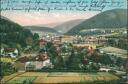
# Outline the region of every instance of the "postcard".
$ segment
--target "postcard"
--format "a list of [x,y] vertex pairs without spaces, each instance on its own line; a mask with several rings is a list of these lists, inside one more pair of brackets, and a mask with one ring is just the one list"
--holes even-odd
[[127,8],[127,0],[1,0],[0,5],[1,5],[0,10],[1,13],[0,18],[0,53],[0,78],[1,84],[128,84],[128,52],[127,18],[128,9]]

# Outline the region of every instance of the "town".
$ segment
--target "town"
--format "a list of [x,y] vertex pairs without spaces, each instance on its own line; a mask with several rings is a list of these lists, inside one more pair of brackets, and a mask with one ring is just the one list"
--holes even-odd
[[[127,51],[124,49],[117,48],[109,44],[113,44],[111,42],[112,35],[111,37],[102,35],[98,36],[85,36],[83,37],[79,35],[74,36],[62,35],[58,35],[50,33],[43,34],[37,33],[33,33],[37,35],[37,42],[36,46],[38,46],[38,47],[35,51],[32,46],[31,40],[30,38],[28,42],[31,44],[21,53],[18,48],[1,48],[1,61],[8,61],[8,62],[13,60],[13,62],[12,64],[16,71],[17,70],[18,72],[35,71],[78,71],[93,72],[97,72],[101,71],[106,72],[114,72],[120,74],[126,74],[127,68],[126,64],[127,58]],[[119,39],[118,38],[114,39],[119,41]],[[116,41],[119,46],[120,44]],[[127,33],[123,33],[124,35]]]

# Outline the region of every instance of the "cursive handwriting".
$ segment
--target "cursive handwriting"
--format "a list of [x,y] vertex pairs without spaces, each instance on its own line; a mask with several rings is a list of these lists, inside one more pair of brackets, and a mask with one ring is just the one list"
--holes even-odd
[[1,6],[0,10],[3,11],[19,11],[17,10],[22,11],[28,12],[33,11],[46,11],[48,12],[56,10],[59,11],[67,10],[72,11],[102,11],[106,8],[111,7],[122,7],[124,4],[124,2],[118,1],[115,2],[110,0],[89,0],[91,1],[87,0],[68,0],[62,1],[64,0],[60,1],[62,0],[34,0],[36,1],[32,0],[1,0]]

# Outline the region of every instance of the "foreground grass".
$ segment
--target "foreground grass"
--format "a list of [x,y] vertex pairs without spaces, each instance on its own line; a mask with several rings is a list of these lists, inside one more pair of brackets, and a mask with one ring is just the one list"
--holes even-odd
[[16,77],[12,80],[8,81],[8,84],[31,84],[32,83],[35,78],[36,80],[36,77]]
[[9,84],[16,84],[18,83],[23,84],[27,82],[27,84],[29,84],[28,82],[36,84],[41,83],[41,84],[44,83],[42,84],[51,83],[76,83],[83,84],[81,83],[86,84],[93,84],[106,83],[110,84],[107,82],[110,82],[118,80],[119,78],[116,76],[106,72],[90,73],[84,73],[78,72],[80,73],[70,72],[26,72],[26,73],[19,75],[15,77],[6,83]]

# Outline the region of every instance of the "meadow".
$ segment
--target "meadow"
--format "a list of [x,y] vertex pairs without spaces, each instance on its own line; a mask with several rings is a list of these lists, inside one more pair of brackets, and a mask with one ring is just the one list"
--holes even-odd
[[[105,83],[118,80],[119,78],[116,76],[106,72],[90,73],[84,73],[78,72],[80,73],[72,72],[27,72],[20,74],[16,76],[13,76],[13,74],[7,77],[5,77],[1,80],[3,81],[6,80],[6,84],[15,84],[19,83],[17,84],[21,83],[21,84],[25,83],[29,84],[30,83],[39,84],[40,82],[40,84],[44,83],[42,84],[51,83],[77,83],[82,84],[80,83],[89,84],[94,84],[98,82],[98,83],[100,82],[101,83]],[[10,79],[7,80],[7,78],[9,78],[10,76]]]
[[0,56],[0,60],[1,62],[10,63],[14,62],[14,61],[17,59],[13,58],[1,57]]

